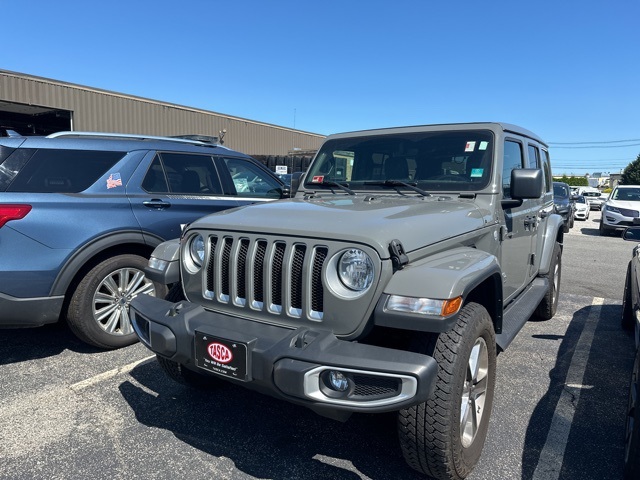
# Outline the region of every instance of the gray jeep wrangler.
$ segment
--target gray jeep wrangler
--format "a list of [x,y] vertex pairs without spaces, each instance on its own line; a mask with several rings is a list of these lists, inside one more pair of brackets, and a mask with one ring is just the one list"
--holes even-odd
[[301,182],[295,198],[225,211],[199,219],[185,229],[181,239],[158,246],[146,271],[153,280],[174,285],[167,300],[138,295],[131,303],[132,322],[141,341],[154,352],[167,375],[182,383],[195,384],[215,377],[235,382],[343,421],[353,412],[396,412],[400,447],[409,466],[431,477],[442,479],[466,478],[479,460],[488,429],[496,378],[496,354],[507,347],[531,316],[549,320],[556,311],[561,272],[562,218],[553,212],[553,190],[548,147],[535,134],[510,124],[477,123],[394,128],[332,135],[323,144]]

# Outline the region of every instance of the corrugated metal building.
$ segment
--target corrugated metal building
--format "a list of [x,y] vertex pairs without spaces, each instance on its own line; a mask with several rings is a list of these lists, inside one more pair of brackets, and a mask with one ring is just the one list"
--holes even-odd
[[0,127],[11,128],[23,134],[46,134],[66,130],[129,133],[151,135],[174,135],[195,134],[219,136],[221,131],[226,131],[223,140],[226,146],[255,156],[284,156],[298,150],[307,151],[317,150],[325,137],[321,135],[179,105],[23,74],[0,69]]

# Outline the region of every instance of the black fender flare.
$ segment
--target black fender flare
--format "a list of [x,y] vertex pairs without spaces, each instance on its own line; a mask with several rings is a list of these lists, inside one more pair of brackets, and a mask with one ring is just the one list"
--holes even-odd
[[52,286],[50,296],[56,296],[65,295],[71,283],[79,271],[92,259],[105,250],[124,244],[135,244],[141,247],[151,250],[164,240],[157,235],[134,230],[124,231],[112,232],[96,238],[84,245],[70,256],[58,274]]

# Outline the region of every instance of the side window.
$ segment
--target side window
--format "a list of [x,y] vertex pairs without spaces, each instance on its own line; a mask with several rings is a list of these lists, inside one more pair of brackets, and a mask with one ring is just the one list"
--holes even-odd
[[553,187],[552,172],[550,162],[550,157],[548,151],[542,149],[543,160],[543,164],[545,179],[546,192],[551,192]]
[[[161,152],[158,156],[164,172],[164,187],[168,186],[169,193],[174,194],[207,195],[218,195],[222,193],[221,183],[216,170],[212,156],[170,152]],[[155,159],[146,176],[154,175],[154,169],[157,165]],[[146,183],[147,177],[144,178]]]
[[523,165],[523,154],[522,145],[518,142],[506,140],[504,146],[504,156],[502,177],[503,195],[504,198],[511,198],[510,192],[511,176],[511,171],[515,169],[520,169]]
[[282,187],[277,180],[268,175],[262,168],[248,160],[237,158],[231,158],[225,157],[224,161],[227,167],[235,188],[237,195],[243,197],[255,197],[280,198],[282,193]]
[[[42,193],[48,192],[67,193],[77,193],[85,190],[93,184],[124,156],[126,152],[78,150],[38,149],[23,165],[21,160],[16,163],[23,166],[6,191]],[[8,167],[7,161],[11,160],[19,150],[3,163],[3,167]],[[16,159],[21,157],[16,155]]]
[[529,162],[528,164],[529,168],[542,168],[539,152],[538,148],[532,145],[528,145],[528,152]]
[[166,179],[159,155],[156,154],[152,163],[146,174],[141,187],[146,191],[152,193],[168,193],[168,187]]

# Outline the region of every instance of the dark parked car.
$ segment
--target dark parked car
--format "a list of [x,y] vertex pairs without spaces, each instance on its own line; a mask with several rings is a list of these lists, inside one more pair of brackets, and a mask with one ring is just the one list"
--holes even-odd
[[574,203],[575,197],[571,195],[571,191],[568,184],[561,182],[553,182],[554,194],[554,206],[556,213],[562,216],[564,223],[564,231],[567,232],[574,226],[574,219],[575,207]]
[[140,292],[163,297],[167,287],[147,280],[143,271],[152,250],[164,240],[179,237],[183,226],[206,214],[252,203],[278,199],[290,195],[283,183],[265,167],[248,156],[217,144],[179,138],[71,132],[62,132],[45,137],[0,137],[0,325],[6,327],[38,326],[66,318],[73,332],[86,343],[105,348],[124,346],[137,340],[129,321],[128,304]]
[[[626,329],[634,331],[635,340],[635,361],[630,385],[625,434],[625,458],[624,479],[640,479],[640,350],[640,260],[637,246],[633,251],[632,258],[628,265],[623,300],[622,326]],[[623,239],[640,243],[640,227],[629,227],[623,233]]]

